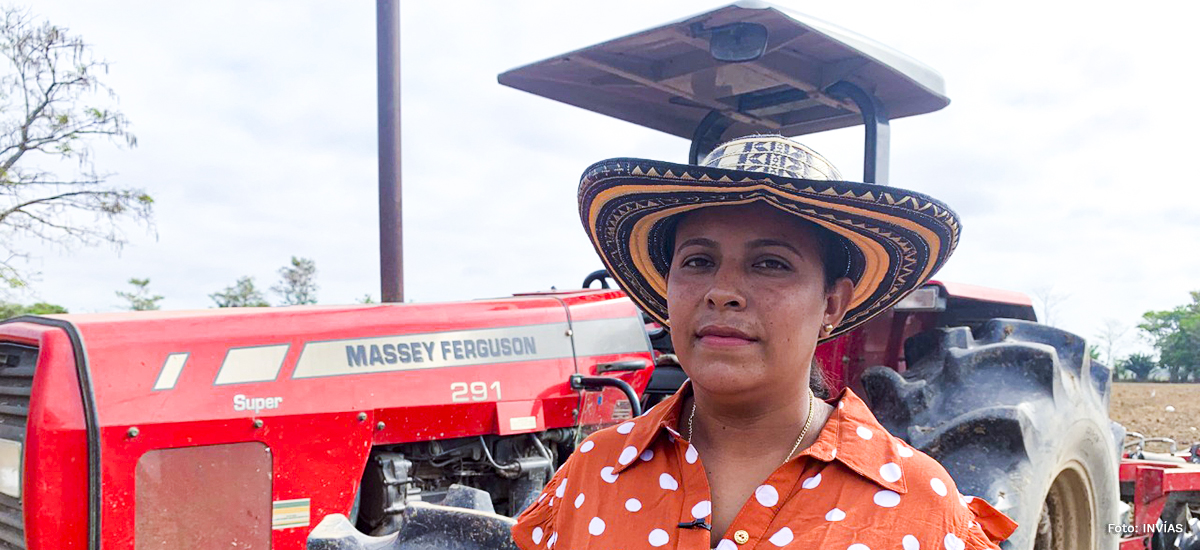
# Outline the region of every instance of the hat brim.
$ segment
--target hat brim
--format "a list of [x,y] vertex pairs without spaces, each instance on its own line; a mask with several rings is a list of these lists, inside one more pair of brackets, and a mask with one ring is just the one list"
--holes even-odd
[[824,228],[845,239],[850,249],[847,275],[855,285],[849,307],[841,323],[825,339],[848,332],[888,308],[929,279],[942,266],[957,244],[960,230],[957,215],[943,203],[926,195],[894,187],[852,182],[797,179],[758,172],[734,170],[620,157],[599,162],[585,170],[579,188],[580,217],[592,242],[611,276],[643,310],[664,326],[668,326],[666,294],[671,251],[666,249],[675,216],[700,208],[762,202]]

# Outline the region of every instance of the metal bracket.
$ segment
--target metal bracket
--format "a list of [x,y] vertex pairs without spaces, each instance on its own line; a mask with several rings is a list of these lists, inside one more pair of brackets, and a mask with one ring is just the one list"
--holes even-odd
[[857,106],[862,117],[865,129],[863,182],[888,185],[890,138],[890,125],[886,110],[878,98],[852,83],[842,80],[826,88],[824,92],[832,96],[849,99]]
[[689,164],[698,165],[701,156],[706,155],[718,145],[724,132],[731,126],[734,121],[718,110],[713,110],[700,121],[693,133],[689,155]]

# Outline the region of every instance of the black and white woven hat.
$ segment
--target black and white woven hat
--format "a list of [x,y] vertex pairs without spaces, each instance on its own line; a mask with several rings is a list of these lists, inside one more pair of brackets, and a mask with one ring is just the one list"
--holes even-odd
[[834,166],[810,148],[781,136],[747,136],[718,145],[698,166],[620,157],[599,162],[584,171],[578,193],[581,221],[610,274],[638,305],[658,321],[668,327],[666,296],[671,250],[666,250],[679,215],[698,209],[760,201],[819,226],[844,239],[850,254],[846,274],[855,284],[850,306],[844,320],[825,339],[843,334],[891,306],[929,279],[946,261],[957,244],[960,228],[957,216],[947,205],[926,195],[894,187],[844,181]]

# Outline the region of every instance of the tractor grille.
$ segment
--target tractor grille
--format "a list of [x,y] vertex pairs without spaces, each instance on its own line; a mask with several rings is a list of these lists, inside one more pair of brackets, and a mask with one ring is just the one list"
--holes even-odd
[[[26,430],[35,364],[37,359],[37,348],[5,344],[0,344],[0,438],[21,443],[23,448],[26,437]],[[26,549],[24,531],[22,503],[20,499],[0,493],[0,549]]]

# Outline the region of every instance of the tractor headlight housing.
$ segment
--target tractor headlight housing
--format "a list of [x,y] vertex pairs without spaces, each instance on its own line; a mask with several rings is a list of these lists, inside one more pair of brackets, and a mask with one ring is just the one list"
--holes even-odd
[[19,499],[21,495],[22,481],[22,464],[23,446],[21,442],[4,439],[0,439],[0,493]]

